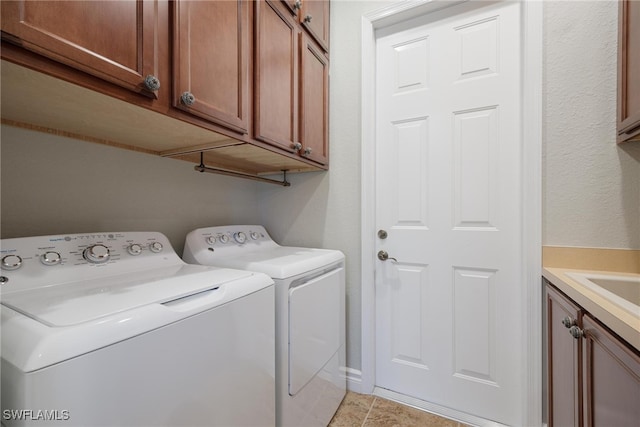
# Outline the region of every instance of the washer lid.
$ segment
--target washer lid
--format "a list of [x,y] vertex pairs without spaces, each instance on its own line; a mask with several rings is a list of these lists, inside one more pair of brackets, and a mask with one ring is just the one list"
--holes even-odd
[[197,261],[207,264],[240,269],[264,273],[274,279],[285,279],[309,272],[344,260],[343,252],[336,250],[276,246],[265,250],[256,250],[228,257],[222,257],[199,259]]
[[190,265],[181,265],[155,269],[124,275],[119,275],[92,280],[85,280],[67,283],[36,289],[13,293],[3,296],[1,303],[43,324],[54,327],[75,325],[130,310],[153,303],[162,303],[185,297],[217,287],[225,283],[249,277],[251,272]]

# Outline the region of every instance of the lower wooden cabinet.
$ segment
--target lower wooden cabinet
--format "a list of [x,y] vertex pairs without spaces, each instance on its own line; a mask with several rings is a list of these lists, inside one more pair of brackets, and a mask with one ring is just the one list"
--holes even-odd
[[548,426],[553,427],[581,426],[598,427],[636,427],[640,419],[640,353],[610,331],[596,319],[546,281],[547,362],[548,380]]
[[631,427],[640,425],[640,357],[590,315],[586,314],[583,318],[584,374],[584,416],[585,426],[602,426]]

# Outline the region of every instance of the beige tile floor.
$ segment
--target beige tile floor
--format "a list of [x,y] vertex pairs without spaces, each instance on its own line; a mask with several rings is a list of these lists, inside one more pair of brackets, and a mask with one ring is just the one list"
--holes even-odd
[[365,395],[348,392],[328,427],[467,427],[466,425],[455,421],[440,417],[424,411],[372,395]]

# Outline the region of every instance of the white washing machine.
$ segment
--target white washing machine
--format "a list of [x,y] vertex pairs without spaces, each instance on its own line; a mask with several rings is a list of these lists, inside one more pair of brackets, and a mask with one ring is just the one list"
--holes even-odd
[[344,256],[341,251],[280,246],[272,240],[263,227],[253,225],[212,227],[195,230],[187,235],[183,257],[185,262],[234,268],[265,273],[275,280],[276,292],[276,422],[278,426],[327,426],[343,398],[346,390],[345,363],[345,287]]
[[87,426],[271,426],[275,425],[274,283],[267,275],[238,270],[188,265],[179,258],[164,235],[153,232],[121,232],[32,237],[1,240],[0,314],[1,318],[1,389],[2,423],[8,427],[34,425]]

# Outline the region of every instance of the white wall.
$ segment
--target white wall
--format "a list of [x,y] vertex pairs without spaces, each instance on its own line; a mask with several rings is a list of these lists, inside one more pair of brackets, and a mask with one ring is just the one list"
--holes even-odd
[[257,193],[263,184],[193,171],[194,164],[111,147],[2,125],[1,132],[1,238],[99,231],[159,231],[167,235],[177,252],[181,254],[186,234],[193,229],[203,226],[260,222]]
[[543,245],[640,249],[640,142],[617,147],[615,142],[617,61],[617,26],[618,4],[614,1],[576,1],[552,2],[544,3],[545,27],[543,145]]

